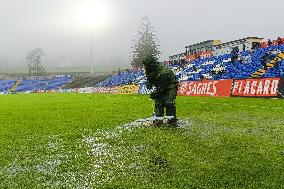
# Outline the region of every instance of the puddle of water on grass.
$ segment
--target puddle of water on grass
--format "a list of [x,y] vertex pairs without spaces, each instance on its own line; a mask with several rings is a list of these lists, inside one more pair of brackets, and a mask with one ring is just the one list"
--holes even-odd
[[29,170],[18,165],[15,162],[10,165],[4,168],[5,169],[1,172],[5,172],[8,177],[15,177],[19,174],[23,172],[25,172]]
[[[62,136],[49,136],[46,145],[41,146],[39,145],[35,151],[43,151],[46,153],[40,154],[32,154],[28,152],[21,152],[21,154],[26,154],[26,159],[30,159],[28,164],[20,166],[22,160],[15,160],[15,162],[5,167],[0,170],[0,177],[9,179],[1,186],[17,187],[21,185],[17,179],[19,175],[27,174],[32,175],[27,179],[33,179],[33,181],[37,187],[55,188],[99,188],[105,184],[111,182],[117,175],[115,174],[125,174],[131,172],[135,173],[143,172],[144,167],[143,160],[143,154],[147,153],[147,147],[143,145],[130,145],[123,141],[122,135],[132,132],[135,129],[145,127],[143,124],[137,122],[134,122],[119,126],[111,130],[103,130],[101,129],[87,135],[83,135],[82,140],[78,140],[75,145],[76,150],[68,149],[69,147],[65,145]],[[81,164],[86,162],[76,162],[75,164],[69,163],[79,158],[91,160],[92,163],[88,170],[81,170]],[[190,122],[185,120],[179,120],[177,125],[181,128],[187,128],[190,124]],[[80,154],[75,153],[80,151],[80,150],[86,153]],[[86,151],[84,147],[86,144],[89,149]],[[64,166],[69,166],[64,172]]]
[[[147,152],[147,147],[143,145],[133,145],[135,146],[124,145],[123,139],[121,138],[122,134],[126,134],[131,132],[137,128],[141,128],[145,127],[145,123],[137,122],[133,122],[115,128],[111,130],[100,130],[97,132],[87,136],[83,136],[83,141],[89,145],[90,149],[88,154],[95,158],[94,159],[92,172],[97,177],[101,179],[99,184],[103,184],[111,181],[115,177],[114,172],[118,172],[122,174],[133,171],[136,172],[140,170],[144,169],[143,160],[143,153]],[[190,126],[190,122],[186,120],[178,120],[178,128],[186,128]],[[146,123],[147,127],[152,128],[154,127]],[[99,183],[99,180],[95,181]],[[119,141],[119,145],[117,141]]]

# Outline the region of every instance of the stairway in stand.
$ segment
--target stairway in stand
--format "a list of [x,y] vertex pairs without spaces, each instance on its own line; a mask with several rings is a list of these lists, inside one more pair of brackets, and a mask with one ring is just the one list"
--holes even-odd
[[281,53],[276,56],[278,57],[276,57],[272,60],[267,63],[266,65],[267,69],[265,70],[265,66],[263,66],[258,70],[252,74],[251,74],[250,78],[259,78],[263,75],[264,75],[266,71],[267,70],[274,67],[275,66],[284,59],[284,52]]
[[21,80],[17,80],[14,85],[10,88],[9,92],[16,92],[17,87],[18,87],[21,82]]

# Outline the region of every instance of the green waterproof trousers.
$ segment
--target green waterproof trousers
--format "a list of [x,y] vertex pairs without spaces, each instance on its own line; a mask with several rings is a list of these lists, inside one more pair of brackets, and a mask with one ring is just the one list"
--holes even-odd
[[159,117],[163,117],[164,115],[164,109],[166,109],[166,116],[174,116],[175,120],[176,118],[176,102],[175,104],[177,94],[177,90],[173,89],[168,91],[163,94],[157,96],[159,97],[155,98],[155,116]]

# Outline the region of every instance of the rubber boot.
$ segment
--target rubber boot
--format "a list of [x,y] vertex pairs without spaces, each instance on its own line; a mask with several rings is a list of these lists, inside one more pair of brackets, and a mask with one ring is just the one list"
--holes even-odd
[[157,99],[155,101],[155,116],[158,117],[163,117],[164,115],[164,109],[165,107],[162,101]]
[[174,127],[177,127],[178,125],[177,123],[178,119],[176,117],[176,106],[173,104],[168,104],[166,107],[166,115],[169,116],[173,116],[174,118],[169,120],[168,123],[170,125]]

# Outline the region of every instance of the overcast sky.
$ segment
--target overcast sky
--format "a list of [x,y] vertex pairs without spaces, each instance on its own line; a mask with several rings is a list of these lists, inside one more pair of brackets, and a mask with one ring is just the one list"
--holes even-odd
[[[169,55],[184,52],[184,47],[187,45],[211,39],[220,39],[223,41],[228,41],[249,36],[254,36],[268,38],[284,37],[283,12],[284,0],[100,0],[106,2],[111,10],[111,14],[109,22],[102,31],[95,33],[96,65],[98,67],[103,66],[111,68],[115,63],[119,67],[128,66],[130,61],[129,56],[131,41],[137,34],[137,29],[143,16],[149,15],[156,30],[160,43],[160,49],[162,52],[161,60],[166,60]],[[46,55],[44,60],[45,66],[50,67],[75,66],[87,66],[89,57],[89,31],[78,23],[76,19],[81,5],[86,0],[0,0],[0,68],[2,72],[5,68],[17,65],[24,65],[27,51],[39,47],[43,49]]]

